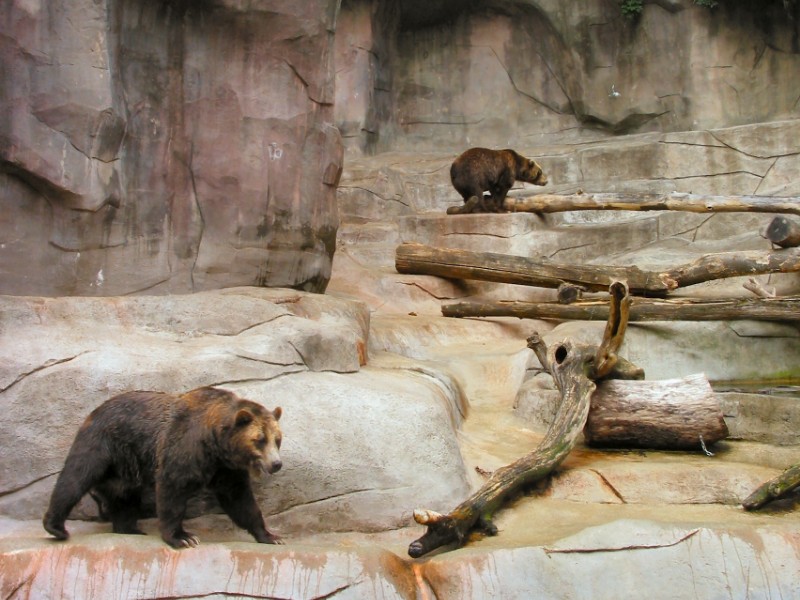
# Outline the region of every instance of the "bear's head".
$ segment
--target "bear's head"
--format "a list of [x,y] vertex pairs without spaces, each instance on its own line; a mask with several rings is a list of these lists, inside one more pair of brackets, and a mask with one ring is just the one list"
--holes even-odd
[[279,451],[282,440],[282,433],[278,422],[283,410],[279,407],[271,411],[254,402],[243,399],[236,403],[232,426],[226,428],[224,441],[225,453],[223,460],[233,468],[247,470],[253,478],[260,478],[264,473],[273,474],[280,470],[282,463]]
[[528,159],[524,159],[524,164],[518,169],[517,178],[518,180],[541,186],[548,184],[548,179],[539,164],[533,160]]

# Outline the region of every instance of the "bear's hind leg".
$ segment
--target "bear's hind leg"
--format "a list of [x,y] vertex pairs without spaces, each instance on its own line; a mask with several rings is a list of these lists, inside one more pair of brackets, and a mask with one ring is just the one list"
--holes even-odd
[[141,495],[137,489],[126,488],[123,481],[116,479],[112,479],[99,486],[90,492],[97,502],[106,520],[111,521],[113,533],[145,535],[138,527],[138,520],[141,514]]
[[65,527],[65,522],[72,510],[82,497],[104,477],[111,464],[110,457],[102,445],[83,441],[79,436],[74,443],[67,457],[63,470],[59,475],[52,493],[48,509],[43,519],[43,525],[46,531],[59,540],[68,540],[69,534]]
[[505,200],[510,187],[506,187],[503,185],[496,185],[490,190],[491,196],[491,200],[487,203],[491,212],[501,213],[506,212],[505,205]]

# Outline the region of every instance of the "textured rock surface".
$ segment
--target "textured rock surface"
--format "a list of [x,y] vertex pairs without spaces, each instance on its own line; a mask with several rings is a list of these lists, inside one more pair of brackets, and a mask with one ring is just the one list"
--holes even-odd
[[[258,487],[265,514],[278,515],[269,522],[280,532],[340,530],[376,531],[408,524],[413,503],[422,498],[443,510],[452,499],[467,494],[466,476],[453,430],[459,426],[461,398],[445,373],[409,373],[407,369],[365,368],[369,317],[363,305],[327,297],[277,289],[241,288],[168,297],[38,299],[0,296],[0,318],[4,343],[0,345],[0,402],[7,417],[0,425],[0,447],[11,450],[0,453],[0,514],[27,520],[43,515],[51,489],[77,428],[90,411],[110,396],[130,388],[177,392],[204,385],[221,385],[272,408],[280,404],[286,413],[281,423],[286,438],[282,451],[285,469]],[[94,516],[97,510],[88,502],[76,510],[76,517]],[[407,445],[416,449],[414,453],[399,453],[395,449]]]
[[[797,54],[790,20],[767,14],[755,23],[723,8],[711,16],[688,0],[648,2],[639,21],[622,21],[617,2],[499,2],[343,0],[332,45],[335,3],[213,0],[192,4],[118,0],[48,3],[14,0],[0,8],[0,143],[0,292],[111,295],[146,289],[158,294],[253,283],[322,289],[331,275],[327,298],[284,290],[245,288],[183,296],[108,298],[0,298],[0,594],[4,597],[548,598],[689,597],[800,597],[796,496],[762,513],[745,513],[738,505],[742,495],[798,459],[796,396],[781,402],[726,394],[724,407],[736,439],[715,445],[713,458],[699,453],[616,452],[577,447],[549,481],[496,515],[500,536],[473,541],[464,549],[410,562],[405,549],[421,532],[409,519],[413,508],[448,510],[484,481],[481,473],[507,464],[538,445],[554,393],[524,341],[533,329],[553,340],[568,335],[596,342],[602,326],[503,319],[444,320],[439,314],[442,300],[475,297],[550,299],[552,291],[396,274],[393,250],[402,240],[578,261],[659,264],[684,261],[706,251],[767,248],[757,233],[770,216],[606,213],[551,215],[443,215],[458,200],[446,172],[464,145],[512,145],[543,163],[554,191],[672,191],[798,195],[799,120],[733,127],[727,125],[797,117]],[[153,519],[143,522],[147,537],[111,535],[86,502],[69,522],[73,538],[64,545],[47,540],[39,519],[75,429],[90,409],[118,390],[139,387],[177,391],[204,384],[222,384],[268,405],[284,406],[284,470],[259,485],[258,494],[271,528],[286,537],[287,547],[260,547],[222,515],[209,513],[190,522],[204,544],[178,553],[160,542]],[[655,378],[705,370],[714,377],[797,373],[797,329],[781,325],[728,323],[705,327],[680,324],[631,327],[625,351]],[[337,73],[336,118],[354,154],[391,148],[412,150],[349,161],[337,202],[342,221],[332,273],[329,262],[338,218],[332,192],[342,159],[337,134],[330,129],[334,53]],[[799,289],[797,276],[761,278],[785,293]],[[702,288],[704,294],[741,293],[741,280]],[[652,132],[621,138],[607,137],[623,131]]]
[[337,225],[335,190],[342,164],[342,145],[333,121],[333,28],[339,2],[320,0],[295,4],[276,0],[250,4],[217,0],[199,3],[155,3],[144,0],[71,0],[57,4],[11,0],[0,7],[0,193],[2,240],[0,251],[1,293],[43,295],[120,295],[139,291],[182,292],[239,285],[288,286],[321,292],[329,279]]
[[[349,149],[363,151],[409,148],[461,148],[479,145],[522,145],[589,136],[650,131],[682,131],[778,120],[798,115],[798,91],[792,80],[800,65],[796,42],[798,21],[785,13],[780,1],[757,6],[723,2],[712,12],[689,0],[646,2],[640,18],[625,18],[618,4],[597,0],[566,5],[558,0],[527,0],[464,2],[441,0],[436,2],[351,0],[343,2],[337,60],[347,66],[339,74],[337,113]],[[399,16],[386,5],[398,6]]]

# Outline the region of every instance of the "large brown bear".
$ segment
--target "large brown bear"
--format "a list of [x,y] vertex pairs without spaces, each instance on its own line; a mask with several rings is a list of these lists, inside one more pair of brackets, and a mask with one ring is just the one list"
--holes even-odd
[[248,531],[259,543],[280,543],[279,538],[268,531],[252,490],[250,478],[277,472],[282,465],[279,453],[282,435],[278,422],[282,412],[280,407],[271,412],[258,404],[218,388],[202,387],[181,395],[141,391],[123,393],[108,400],[91,413],[78,431],[55,486],[43,523],[46,530],[60,541],[69,538],[65,522],[71,510],[88,491],[97,502],[103,515],[111,521],[114,533],[141,534],[137,524],[145,499],[154,496],[160,531],[165,542],[176,548],[196,546],[199,540],[182,527],[188,500],[203,488],[212,490],[223,509],[236,525]]
[[[484,148],[471,148],[455,159],[450,170],[452,184],[464,199],[464,206],[447,208],[448,214],[456,214],[476,212],[505,212],[504,201],[508,192],[517,180],[542,186],[546,185],[548,180],[542,169],[535,161],[527,159],[511,149],[495,150]],[[491,195],[488,200],[483,197],[487,190]]]

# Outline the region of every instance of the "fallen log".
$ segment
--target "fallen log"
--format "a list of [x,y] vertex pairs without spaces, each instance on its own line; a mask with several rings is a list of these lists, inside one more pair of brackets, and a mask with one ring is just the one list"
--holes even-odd
[[800,246],[800,223],[782,216],[776,216],[767,227],[764,236],[773,243],[784,248]]
[[566,282],[580,285],[591,291],[603,291],[614,281],[626,280],[631,293],[643,295],[662,295],[675,289],[717,279],[782,272],[800,272],[800,247],[771,251],[728,252],[706,255],[693,262],[660,273],[643,271],[637,267],[582,265],[571,265],[558,263],[542,258],[536,260],[510,255],[433,247],[415,243],[404,243],[397,247],[395,266],[399,273],[433,275],[448,278],[469,279],[534,286],[556,289]]
[[612,301],[619,305],[612,311],[602,342],[598,348],[575,344],[568,340],[547,349],[537,333],[529,338],[528,345],[536,353],[543,365],[550,371],[561,394],[562,400],[556,415],[540,445],[533,451],[514,462],[495,471],[479,490],[446,515],[423,509],[414,510],[414,517],[417,523],[427,526],[426,533],[409,545],[408,554],[414,559],[443,546],[458,547],[466,543],[470,532],[475,529],[491,535],[498,533],[491,521],[492,516],[510,496],[548,474],[565,459],[573,447],[586,422],[591,395],[597,386],[591,378],[607,374],[615,366],[615,351],[621,343],[625,330],[627,291],[623,284],[615,283],[611,291]]
[[[686,298],[664,299],[634,298],[630,309],[629,320],[634,322],[675,320],[690,321],[745,320],[778,321],[800,321],[800,296],[765,298],[695,299]],[[572,304],[549,303],[532,303],[517,301],[477,302],[465,302],[442,305],[442,316],[459,318],[474,317],[511,317],[535,319],[574,320],[604,320],[608,318],[609,304],[606,299],[580,301]]]
[[556,263],[546,259],[532,260],[527,258],[487,252],[475,252],[466,250],[438,248],[414,243],[404,243],[397,247],[395,265],[398,273],[434,275],[447,278],[468,279],[525,285],[555,289],[565,282],[576,283],[591,291],[606,291],[613,281],[626,280],[631,290],[665,293],[670,289],[666,283],[655,278],[654,274],[645,272],[635,267],[579,266]]
[[758,509],[770,502],[784,497],[800,486],[800,463],[789,468],[780,475],[762,485],[758,488],[742,502],[743,509],[752,510]]
[[668,210],[701,213],[724,212],[781,213],[800,215],[800,197],[734,196],[713,196],[673,192],[664,194],[654,193],[584,193],[568,195],[548,194],[539,194],[531,195],[515,194],[506,198],[505,209],[512,212],[531,212],[546,213],[593,210],[658,211]]
[[610,379],[599,384],[591,399],[591,404],[584,432],[584,440],[590,445],[604,447],[631,447],[672,450],[699,450],[729,436],[721,407],[705,374],[696,374],[678,379],[651,381],[627,381]]
[[466,543],[469,533],[474,529],[493,536],[498,531],[491,521],[492,516],[511,495],[547,475],[564,460],[574,446],[586,420],[591,396],[596,384],[586,376],[595,356],[595,349],[584,346],[576,346],[567,341],[550,349],[547,360],[552,366],[552,374],[561,393],[562,400],[555,418],[539,446],[533,451],[514,462],[495,471],[479,490],[446,515],[427,510],[414,510],[415,522],[429,527],[424,535],[410,544],[408,554],[413,558],[419,557],[443,546],[459,547]]

